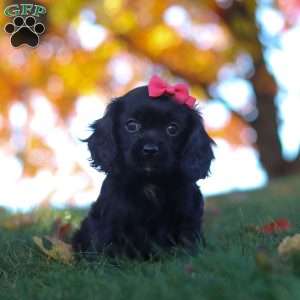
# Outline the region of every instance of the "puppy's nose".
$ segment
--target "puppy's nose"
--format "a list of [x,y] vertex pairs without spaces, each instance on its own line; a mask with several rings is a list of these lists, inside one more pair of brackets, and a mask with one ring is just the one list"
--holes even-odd
[[146,156],[153,156],[157,154],[159,150],[159,147],[157,145],[153,144],[145,144],[143,148],[143,154]]

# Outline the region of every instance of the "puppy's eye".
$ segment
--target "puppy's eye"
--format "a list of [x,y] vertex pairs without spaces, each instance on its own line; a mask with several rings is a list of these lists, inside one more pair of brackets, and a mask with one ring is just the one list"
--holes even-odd
[[128,120],[125,126],[126,130],[131,133],[135,133],[136,132],[141,128],[141,124],[136,121],[131,119],[132,120]]
[[168,135],[172,136],[176,136],[179,132],[179,127],[176,123],[172,123],[168,125],[166,129]]

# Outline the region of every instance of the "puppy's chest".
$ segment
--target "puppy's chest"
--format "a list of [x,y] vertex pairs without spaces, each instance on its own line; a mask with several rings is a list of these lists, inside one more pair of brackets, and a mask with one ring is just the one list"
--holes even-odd
[[179,208],[178,202],[179,195],[173,195],[175,194],[167,189],[162,186],[158,186],[150,183],[142,185],[135,196],[137,201],[134,204],[133,210],[135,215],[139,217],[138,220],[145,224],[156,222],[163,223],[173,223],[177,216]]
[[167,199],[169,195],[168,194],[164,189],[153,184],[146,184],[142,186],[140,190],[140,196],[144,201],[152,206],[154,206],[159,209]]

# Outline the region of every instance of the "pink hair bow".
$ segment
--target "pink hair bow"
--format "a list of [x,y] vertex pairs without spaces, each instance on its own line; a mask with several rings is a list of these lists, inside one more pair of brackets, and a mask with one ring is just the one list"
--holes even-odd
[[173,99],[178,103],[187,105],[189,108],[193,108],[196,101],[195,97],[190,96],[189,93],[187,84],[183,83],[179,83],[174,85],[173,86],[168,84],[158,76],[157,75],[153,75],[150,80],[148,86],[149,97],[158,97],[165,94],[172,96],[172,100]]

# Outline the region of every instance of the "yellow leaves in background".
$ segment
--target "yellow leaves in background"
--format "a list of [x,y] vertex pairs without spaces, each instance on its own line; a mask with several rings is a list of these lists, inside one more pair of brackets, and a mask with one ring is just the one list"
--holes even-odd
[[206,101],[209,97],[206,92],[205,89],[198,85],[191,85],[190,88],[190,94],[194,96],[197,100],[198,101]]
[[[5,81],[0,80],[0,98],[1,96],[0,103],[0,114],[6,114],[10,105],[11,105],[11,99],[13,99],[18,93],[13,88],[13,84],[7,85]],[[0,77],[1,79],[1,75]]]
[[121,43],[111,37],[102,44],[94,51],[88,54],[78,50],[73,52],[72,59],[68,64],[64,64],[57,61],[51,66],[51,72],[57,75],[62,80],[64,87],[64,91],[72,92],[71,95],[77,95],[89,93],[95,91],[105,76],[105,66],[112,57],[121,51],[122,47]]
[[57,27],[64,26],[68,26],[72,20],[77,17],[81,9],[85,6],[87,1],[85,0],[68,0],[66,1],[52,1],[47,5],[46,3],[46,6],[48,10],[48,14],[50,18],[51,24],[52,26]]
[[123,6],[123,0],[104,0],[103,3],[103,8],[105,12],[108,16],[113,17],[119,13]]
[[[0,1],[0,24],[1,28],[5,28],[4,27],[8,20],[8,17],[5,16],[3,12],[4,12],[4,10],[7,5],[7,1]],[[4,32],[3,30],[0,30],[0,36],[5,33]]]
[[107,61],[116,55],[124,49],[124,46],[121,41],[117,41],[119,40],[112,38],[114,37],[111,37],[105,41],[93,54],[94,59],[96,64],[98,62],[96,61],[109,62]]
[[34,236],[33,239],[34,242],[37,246],[46,256],[50,258],[61,262],[65,264],[71,264],[74,260],[74,258],[71,245],[68,244],[56,238],[47,236],[42,238]]
[[279,245],[278,248],[278,253],[283,256],[295,253],[297,252],[300,253],[300,234],[296,234],[294,235],[285,237]]
[[[128,50],[146,56],[155,62],[163,65],[173,73],[184,78],[194,84],[207,84],[214,80],[219,69],[227,58],[221,53],[217,54],[212,51],[200,49],[176,30],[165,23],[164,14],[167,9],[175,3],[171,1],[149,1],[117,0],[91,1],[82,0],[66,1],[52,1],[44,0],[48,10],[48,26],[44,41],[34,52],[24,48],[7,55],[11,56],[10,60],[15,62],[24,61],[24,64],[14,65],[9,70],[5,70],[3,75],[5,83],[11,82],[14,86],[9,90],[15,90],[18,98],[18,87],[42,90],[54,105],[63,118],[67,117],[72,109],[78,95],[93,92],[106,83],[107,72],[106,67],[110,60],[121,51]],[[105,39],[95,50],[89,51],[81,49],[76,32],[83,10],[90,13],[91,20],[107,28],[108,33]],[[182,7],[186,6],[188,11],[189,4],[181,0],[178,5]],[[191,13],[194,22],[203,22],[202,15],[199,20]],[[0,69],[7,69],[5,60]],[[5,89],[0,89],[0,95],[3,100],[2,94]],[[7,94],[6,98],[11,99],[13,95]],[[202,10],[200,4],[197,11]],[[9,52],[15,50],[10,47]]]
[[219,68],[222,63],[222,58],[217,56],[214,52],[200,50],[190,42],[182,40],[182,38],[174,31],[170,28],[164,25],[158,25],[148,30],[135,31],[131,36],[126,37],[126,40],[130,45],[134,49],[139,53],[143,53],[155,62],[163,65],[172,72],[184,78],[193,84],[198,84],[209,83],[215,80]]
[[[209,83],[214,80],[220,67],[229,57],[230,52],[220,52],[217,54],[210,50],[204,50],[199,48],[192,40],[165,23],[164,16],[165,11],[174,4],[169,1],[161,1],[157,0],[145,2],[141,1],[106,0],[95,4],[99,22],[109,29],[121,40],[126,42],[128,47],[137,53],[149,57],[152,61],[163,65],[172,72],[177,75],[183,77],[192,83],[200,84]],[[194,20],[199,26],[204,23],[202,17]],[[178,7],[190,6],[191,5],[180,0]],[[229,38],[229,31],[223,30],[227,33],[225,38]],[[196,6],[200,14],[202,6],[199,4],[200,8]],[[190,16],[195,15],[191,13]]]
[[155,56],[156,56],[162,53],[163,51],[173,47],[179,46],[181,42],[181,39],[176,32],[167,26],[166,26],[162,24],[158,24],[152,28],[147,32],[144,33],[144,38],[146,46],[151,53]]
[[132,30],[137,26],[137,22],[135,14],[132,11],[128,10],[124,10],[116,16],[113,28],[117,33],[124,34],[128,33]]
[[0,221],[0,227],[10,230],[15,230],[21,228],[22,228],[33,225],[34,224],[37,222],[37,216],[34,214],[25,214],[17,213],[19,214],[12,215],[7,217]]
[[[101,98],[119,95],[143,80],[155,69],[149,62],[159,65],[164,72],[169,72],[170,78],[181,77],[193,86],[193,93],[199,98],[208,98],[204,91],[217,78],[220,68],[232,60],[237,51],[245,46],[252,53],[251,47],[256,47],[255,43],[247,45],[247,37],[239,44],[233,39],[233,31],[241,33],[248,37],[255,33],[252,24],[240,17],[232,20],[232,24],[224,21],[216,1],[210,0],[196,2],[183,0],[176,1],[166,0],[141,1],[129,0],[108,0],[98,1],[76,0],[60,1],[42,0],[48,9],[47,20],[47,30],[40,45],[35,50],[24,47],[13,49],[9,43],[9,37],[3,33],[0,37],[0,117],[4,128],[0,128],[1,140],[5,140],[10,152],[14,150],[8,137],[10,133],[9,109],[13,101],[29,102],[33,90],[45,96],[58,116],[58,122],[54,125],[65,131],[64,123],[75,110],[75,105],[79,96],[86,94],[100,94]],[[24,164],[24,175],[33,176],[45,166],[51,171],[56,168],[53,152],[41,137],[31,137],[27,133],[23,135],[29,140],[26,149],[16,149],[17,154]],[[234,144],[242,144],[246,141],[241,135],[247,128],[239,119],[232,117],[227,126],[212,133],[216,136],[224,137]],[[173,7],[178,7],[184,21],[194,27],[196,34],[192,36],[178,23],[166,19],[166,11]],[[207,46],[206,42],[211,40],[210,32],[206,30],[207,39],[199,40],[197,35],[206,25],[218,28],[216,41],[221,41],[222,47]],[[103,29],[103,39],[90,48],[84,47],[82,35],[88,39],[96,38],[91,32],[96,28],[96,36]],[[251,14],[256,1],[249,1],[244,7]],[[33,117],[29,113],[28,122],[24,125],[29,132]],[[125,74],[120,82],[117,77],[128,72],[128,82]],[[239,1],[234,1],[234,5],[244,5]],[[127,59],[128,52],[134,59]],[[121,56],[126,58],[122,60],[117,58]],[[228,13],[232,10],[228,10],[221,13]],[[111,64],[115,60],[121,62]],[[233,52],[234,46],[238,50]],[[0,22],[4,21],[0,16]]]
[[131,30],[134,30],[138,25],[137,18],[137,14],[130,8],[126,6],[123,0],[105,0],[98,3],[95,3],[95,7],[100,23],[104,25],[109,25],[109,27],[114,33],[121,34],[129,34]]

